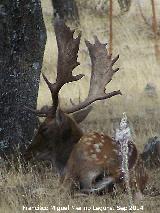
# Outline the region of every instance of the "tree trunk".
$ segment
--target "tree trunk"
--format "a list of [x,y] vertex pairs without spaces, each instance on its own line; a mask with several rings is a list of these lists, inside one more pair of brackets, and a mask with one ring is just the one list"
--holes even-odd
[[52,0],[52,2],[54,9],[54,16],[58,16],[57,15],[62,19],[65,19],[74,20],[78,21],[79,19],[78,9],[76,4],[75,0]]
[[25,108],[25,105],[36,109],[36,105],[38,93],[40,76],[46,40],[46,31],[43,19],[40,0],[1,0],[0,9],[0,155],[11,153],[15,153],[20,146],[23,150],[28,143],[30,143],[37,125],[37,120],[36,116]]

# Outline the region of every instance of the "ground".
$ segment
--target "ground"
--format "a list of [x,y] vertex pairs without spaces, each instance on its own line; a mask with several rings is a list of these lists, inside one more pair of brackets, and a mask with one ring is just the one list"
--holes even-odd
[[[127,113],[134,140],[140,152],[143,150],[143,146],[147,142],[148,138],[159,134],[160,130],[160,110],[159,106],[160,100],[160,73],[159,69],[160,65],[160,55],[155,55],[155,41],[151,26],[146,26],[141,17],[135,0],[133,2],[130,11],[124,14],[120,13],[116,1],[114,1],[113,33],[113,55],[119,54],[120,58],[116,66],[120,67],[120,71],[115,75],[112,81],[107,87],[107,91],[120,89],[123,95],[115,97],[107,101],[102,101],[94,105],[94,109],[82,125],[82,128],[86,131],[96,130],[105,132],[106,134],[113,135],[123,112]],[[111,207],[115,209],[119,206],[123,207],[129,205],[129,199],[126,194],[119,193],[115,196],[110,195],[106,195],[99,197],[95,196],[72,198],[65,193],[60,193],[58,178],[48,169],[44,172],[38,172],[37,169],[30,168],[30,170],[26,175],[22,170],[18,174],[14,169],[7,171],[3,169],[0,182],[0,212],[5,213],[18,213],[25,212],[29,206],[36,207],[45,206],[49,207],[49,212],[57,212],[53,209],[59,206],[63,207],[69,205],[70,208],[68,212],[77,212],[72,206],[77,207],[88,207],[89,212],[96,212],[92,207]],[[93,42],[93,35],[97,35],[101,41],[108,42],[109,36],[109,25],[107,12],[93,10],[93,4],[90,11],[91,0],[84,6],[85,0],[77,0],[80,10],[80,26],[76,26],[77,32],[82,31],[82,39],[79,54],[79,60],[81,64],[75,71],[75,73],[85,73],[84,79],[66,86],[61,90],[61,106],[65,107],[66,104],[70,104],[69,99],[71,98],[76,102],[80,93],[82,101],[87,95],[90,75],[90,61],[87,50],[84,43],[84,38]],[[57,51],[54,32],[51,21],[52,17],[52,10],[50,0],[43,0],[42,3],[48,38],[44,57],[43,72],[47,75],[50,80],[54,81],[56,69]],[[138,211],[148,213],[160,211],[160,195],[155,196],[157,191],[160,190],[160,169],[148,171],[150,177],[143,201],[134,201],[134,205],[139,209],[142,205],[144,209]],[[38,108],[45,104],[50,104],[51,100],[49,92],[42,78],[41,80],[38,101]],[[144,14],[151,24],[151,12],[150,1],[141,1],[146,3],[143,8]],[[160,27],[160,2],[156,0],[156,8]],[[150,96],[145,88],[147,84],[152,85],[152,93]],[[101,212],[115,212],[112,210],[103,210]],[[73,24],[67,23],[73,28]],[[90,205],[93,209],[89,210]],[[37,210],[33,210],[29,212],[34,212]],[[160,40],[158,37],[157,44]],[[61,212],[67,212],[66,210]]]

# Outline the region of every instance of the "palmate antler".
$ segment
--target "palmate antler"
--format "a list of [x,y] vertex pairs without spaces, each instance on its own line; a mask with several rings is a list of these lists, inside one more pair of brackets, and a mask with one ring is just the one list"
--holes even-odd
[[59,20],[55,20],[55,31],[58,49],[58,56],[57,71],[57,75],[56,82],[52,84],[48,80],[44,74],[43,73],[43,77],[47,84],[50,90],[51,91],[53,104],[52,109],[52,114],[54,115],[57,109],[58,105],[58,94],[63,85],[70,82],[77,81],[83,77],[85,75],[80,74],[75,76],[72,75],[72,70],[80,64],[77,60],[79,47],[81,35],[79,34],[77,38],[75,40],[73,37],[74,31],[72,31],[67,27],[63,21],[58,19]]
[[90,56],[92,65],[91,77],[90,82],[90,87],[88,97],[81,103],[77,105],[74,105],[72,108],[64,110],[67,113],[72,113],[79,110],[84,108],[85,107],[98,100],[102,100],[110,98],[113,96],[117,95],[121,95],[121,94],[120,90],[111,92],[112,93],[106,93],[105,90],[106,85],[111,81],[113,76],[119,69],[120,68],[118,68],[114,70],[113,67],[112,67],[119,57],[119,55],[112,60],[111,55],[109,55],[105,44],[100,43],[100,42],[96,36],[95,37],[95,44],[91,44],[90,42],[86,40],[85,42],[87,47],[89,51]]
[[[46,117],[50,115],[54,116],[56,112],[59,102],[58,99],[58,95],[60,90],[64,84],[71,82],[80,80],[84,75],[80,74],[73,77],[72,70],[80,64],[77,60],[78,54],[81,35],[79,34],[75,40],[73,37],[74,31],[71,31],[65,24],[62,20],[56,19],[54,27],[55,27],[55,31],[58,49],[57,77],[55,83],[51,83],[43,73],[43,77],[49,88],[51,92],[52,96],[53,106],[48,108],[48,111],[40,110],[36,111],[38,116]],[[72,105],[72,107],[67,109],[62,110],[66,113],[73,113],[82,109],[88,106],[94,102],[98,100],[102,100],[110,98],[113,96],[121,94],[120,90],[114,91],[110,93],[106,93],[105,90],[106,85],[111,81],[113,76],[120,68],[114,70],[113,67],[114,63],[118,60],[119,56],[112,59],[108,52],[106,48],[106,44],[101,43],[95,35],[95,44],[91,44],[88,40],[85,41],[87,47],[90,55],[92,66],[89,92],[87,98],[82,102],[77,105]]]

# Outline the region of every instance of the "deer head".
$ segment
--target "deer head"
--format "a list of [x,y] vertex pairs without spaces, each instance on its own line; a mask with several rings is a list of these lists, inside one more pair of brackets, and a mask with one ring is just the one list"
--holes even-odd
[[[56,167],[59,171],[63,171],[72,150],[74,146],[79,140],[83,134],[78,124],[80,122],[85,118],[91,109],[92,108],[86,109],[89,105],[98,100],[102,100],[110,98],[113,96],[121,94],[120,90],[109,93],[105,93],[105,86],[112,80],[112,76],[120,69],[113,69],[112,67],[117,60],[118,60],[119,56],[113,59],[108,53],[105,44],[100,43],[97,37],[95,37],[95,44],[91,44],[89,41],[85,41],[87,47],[91,58],[92,66],[90,83],[90,87],[88,95],[86,99],[80,103],[69,108],[61,109],[59,102],[59,92],[64,85],[71,82],[80,80],[84,75],[81,74],[74,76],[72,72],[79,64],[77,61],[79,47],[81,35],[79,34],[77,38],[73,38],[74,31],[72,31],[67,27],[63,21],[56,19],[54,24],[58,50],[57,74],[56,83],[51,83],[43,73],[43,77],[49,88],[51,93],[53,102],[52,106],[38,111],[36,110],[31,110],[37,113],[38,116],[42,116],[46,118],[39,128],[31,144],[26,151],[25,158],[30,159],[32,155],[39,159],[46,160],[50,160]],[[69,114],[73,114],[72,118]]]

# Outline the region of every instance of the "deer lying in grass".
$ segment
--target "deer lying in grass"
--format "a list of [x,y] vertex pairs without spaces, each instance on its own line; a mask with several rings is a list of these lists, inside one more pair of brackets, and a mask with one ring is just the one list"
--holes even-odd
[[[73,37],[74,31],[72,31],[60,20],[55,20],[55,32],[57,41],[58,51],[57,78],[55,83],[50,83],[44,74],[43,77],[51,92],[53,103],[51,107],[46,110],[36,111],[37,115],[47,117],[40,126],[31,144],[26,151],[25,157],[28,161],[33,156],[38,159],[51,161],[58,171],[64,184],[72,179],[80,184],[80,190],[86,193],[96,191],[100,191],[117,182],[121,182],[122,175],[120,171],[120,166],[118,150],[118,146],[110,137],[96,133],[92,133],[88,135],[84,135],[77,122],[76,114],[75,113],[72,119],[69,114],[78,112],[98,100],[104,100],[121,94],[120,90],[109,93],[105,93],[105,86],[111,81],[113,76],[119,69],[113,69],[113,66],[120,56],[113,59],[108,53],[105,44],[100,43],[97,37],[95,37],[95,44],[91,44],[89,41],[85,41],[91,59],[92,67],[89,92],[87,98],[82,102],[67,109],[62,109],[59,105],[59,92],[64,85],[71,82],[80,80],[83,76],[82,73],[73,77],[72,70],[80,64],[77,61],[80,39],[80,34],[75,40]],[[136,165],[137,157],[137,149],[131,142],[131,152],[129,158],[130,168],[132,168]],[[83,118],[85,117],[86,111],[82,112]]]

